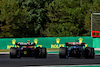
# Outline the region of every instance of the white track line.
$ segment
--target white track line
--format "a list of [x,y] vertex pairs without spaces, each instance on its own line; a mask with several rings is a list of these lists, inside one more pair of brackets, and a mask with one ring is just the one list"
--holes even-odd
[[100,48],[94,48],[95,51],[100,51]]
[[0,54],[9,54],[9,52],[0,52]]

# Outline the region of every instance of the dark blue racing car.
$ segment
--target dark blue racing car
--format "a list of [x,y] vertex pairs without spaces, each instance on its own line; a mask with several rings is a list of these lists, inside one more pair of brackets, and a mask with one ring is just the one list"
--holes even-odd
[[59,50],[59,58],[64,58],[73,57],[82,58],[80,57],[90,58],[94,58],[95,57],[94,48],[90,47],[85,47],[85,43],[73,42],[69,42],[65,43],[66,45],[66,47],[60,47]]
[[10,58],[18,58],[25,57],[29,57],[42,58],[46,58],[47,54],[46,48],[44,47],[36,47],[35,49],[34,45],[35,47],[35,43],[27,43],[19,42],[15,44],[19,46],[20,47],[11,47],[10,50]]

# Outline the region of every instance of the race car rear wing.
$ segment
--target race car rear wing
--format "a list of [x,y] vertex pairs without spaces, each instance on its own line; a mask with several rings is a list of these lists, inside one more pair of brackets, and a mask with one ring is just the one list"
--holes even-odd
[[21,46],[35,46],[35,43],[29,43],[17,42],[16,45]]
[[85,46],[85,43],[73,42],[68,42],[64,44],[66,44],[66,46]]

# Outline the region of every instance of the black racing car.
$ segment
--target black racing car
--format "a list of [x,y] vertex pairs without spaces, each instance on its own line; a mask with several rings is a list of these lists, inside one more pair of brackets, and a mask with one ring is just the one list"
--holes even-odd
[[20,47],[11,47],[10,50],[10,58],[18,58],[25,57],[29,57],[42,58],[46,58],[47,54],[46,48],[44,47],[36,47],[35,49],[34,45],[35,47],[35,43],[27,43],[19,42],[15,44],[19,46]]
[[95,57],[94,48],[90,47],[84,47],[85,45],[85,43],[73,42],[69,42],[65,43],[66,45],[66,47],[60,47],[59,50],[59,58],[63,58],[74,57],[80,58],[81,57],[90,58],[94,58]]

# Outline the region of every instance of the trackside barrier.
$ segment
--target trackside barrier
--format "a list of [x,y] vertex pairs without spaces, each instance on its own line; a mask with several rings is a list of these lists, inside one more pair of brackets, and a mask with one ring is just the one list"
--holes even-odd
[[[0,38],[0,49],[10,49],[10,47],[18,47],[14,45],[16,44],[14,43],[19,42],[27,42],[27,40],[30,40],[30,42],[34,42],[36,45],[36,47],[42,47],[51,48],[55,48],[64,47],[65,46],[65,42],[77,42],[77,41],[81,43],[83,42],[87,43],[85,45],[85,47],[89,46],[90,47],[95,47],[93,44],[93,38],[88,36],[89,37],[43,37],[29,38]],[[99,45],[98,47],[100,47]]]
[[96,48],[100,48],[100,38],[93,38],[93,47]]

